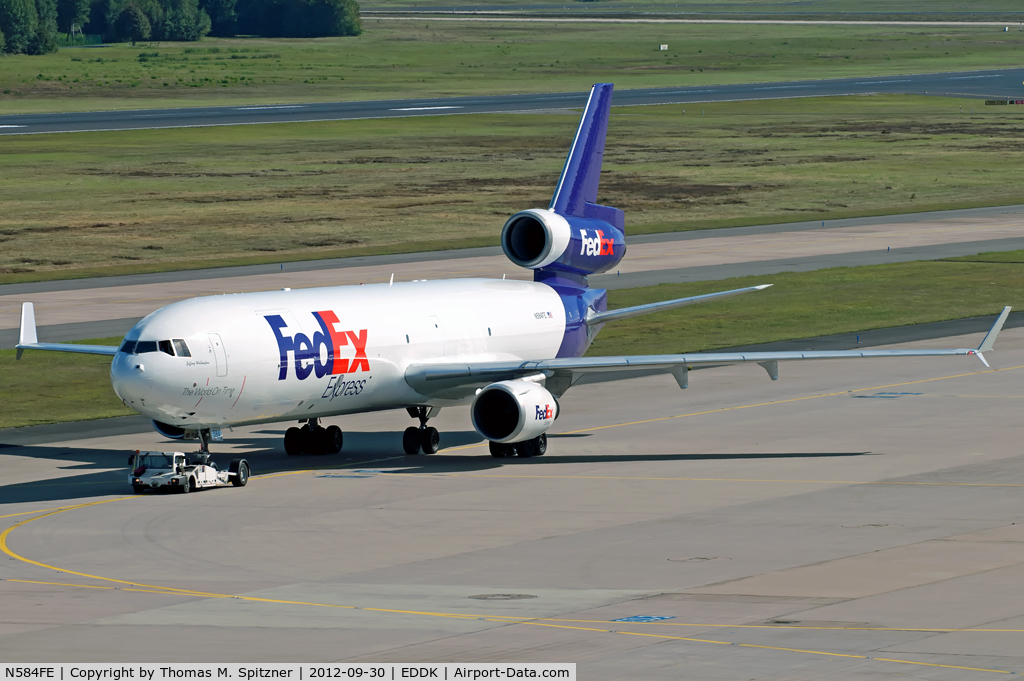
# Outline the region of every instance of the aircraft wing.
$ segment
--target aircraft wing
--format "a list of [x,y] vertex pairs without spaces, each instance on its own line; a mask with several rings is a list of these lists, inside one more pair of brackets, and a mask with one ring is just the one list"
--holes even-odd
[[19,342],[16,346],[17,350],[17,359],[20,359],[25,349],[44,350],[98,355],[115,356],[118,350],[118,346],[109,346],[55,343],[38,343],[34,313],[34,307],[32,303],[24,303],[22,309]]
[[584,374],[600,372],[634,372],[638,370],[660,370],[672,374],[683,389],[688,386],[688,368],[693,366],[753,363],[760,364],[774,381],[778,378],[778,363],[783,361],[866,358],[965,355],[976,355],[987,366],[983,353],[993,349],[995,340],[1011,309],[1008,305],[1003,310],[978,348],[938,349],[895,349],[827,351],[735,352],[564,358],[530,361],[511,361],[410,365],[406,371],[406,382],[421,394],[433,396],[455,397],[497,381],[508,380],[541,374],[573,380]]

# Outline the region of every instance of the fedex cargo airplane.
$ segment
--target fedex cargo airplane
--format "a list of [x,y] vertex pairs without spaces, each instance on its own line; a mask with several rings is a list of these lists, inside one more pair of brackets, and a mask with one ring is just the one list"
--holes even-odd
[[472,423],[495,457],[542,455],[547,449],[546,434],[560,411],[559,399],[582,375],[653,369],[667,372],[685,389],[690,366],[759,363],[775,381],[780,360],[962,355],[979,355],[990,349],[1011,308],[1007,306],[977,349],[934,349],[719,353],[599,357],[583,357],[604,323],[763,289],[757,286],[607,311],[606,291],[588,287],[588,276],[615,268],[625,254],[623,211],[596,203],[613,85],[594,85],[549,207],[521,211],[507,219],[501,234],[502,249],[514,264],[534,270],[533,282],[478,278],[271,291],[201,297],[168,305],[140,320],[117,347],[38,343],[32,303],[23,304],[18,355],[29,349],[109,355],[112,388],[127,406],[152,419],[155,429],[169,438],[200,439],[200,454],[208,454],[211,433],[226,427],[287,421],[303,424],[286,430],[283,447],[288,454],[338,452],[343,448],[343,433],[336,425],[321,426],[321,419],[338,415],[404,408],[420,423],[405,430],[401,443],[406,454],[435,453],[439,446],[439,432],[426,424],[442,408],[470,404]]

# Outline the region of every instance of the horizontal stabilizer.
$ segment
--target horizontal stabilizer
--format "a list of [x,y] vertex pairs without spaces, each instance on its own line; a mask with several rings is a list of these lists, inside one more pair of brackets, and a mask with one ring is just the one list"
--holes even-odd
[[748,292],[766,289],[772,284],[762,285],[683,298],[617,309],[604,312],[590,312],[584,322],[589,326],[661,311],[698,303],[730,297]]

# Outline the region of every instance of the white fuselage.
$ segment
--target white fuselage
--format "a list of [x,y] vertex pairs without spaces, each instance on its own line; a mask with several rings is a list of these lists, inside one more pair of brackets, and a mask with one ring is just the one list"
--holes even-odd
[[565,331],[565,313],[560,297],[547,285],[531,282],[485,279],[448,280],[260,292],[202,297],[172,304],[145,317],[126,335],[126,341],[173,341],[159,345],[173,349],[183,339],[191,356],[159,350],[132,354],[118,351],[110,367],[113,389],[128,406],[160,422],[183,428],[213,427],[321,417],[417,405],[446,406],[469,402],[431,399],[414,391],[405,381],[405,371],[410,364],[545,359],[556,356]]

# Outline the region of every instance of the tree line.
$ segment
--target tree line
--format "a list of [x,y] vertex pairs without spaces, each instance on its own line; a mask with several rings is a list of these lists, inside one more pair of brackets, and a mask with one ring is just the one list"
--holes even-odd
[[7,53],[44,54],[57,49],[61,35],[71,36],[73,31],[101,35],[105,42],[149,40],[194,41],[206,35],[229,37],[237,35],[254,35],[268,37],[313,37],[358,35],[361,31],[357,0],[0,0],[0,50]]

